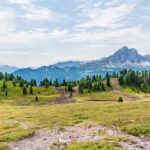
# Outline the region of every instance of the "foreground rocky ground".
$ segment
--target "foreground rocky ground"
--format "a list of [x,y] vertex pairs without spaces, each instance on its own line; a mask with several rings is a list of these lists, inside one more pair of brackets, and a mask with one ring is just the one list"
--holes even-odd
[[97,125],[92,122],[86,122],[72,126],[67,126],[59,129],[45,130],[39,130],[29,137],[19,140],[15,142],[12,142],[8,144],[8,149],[11,150],[60,150],[73,142],[80,142],[97,141],[108,140],[106,141],[113,142],[113,141],[117,142],[120,147],[124,150],[150,150],[150,139],[145,137],[139,137],[133,136],[118,130],[109,128],[107,126]]

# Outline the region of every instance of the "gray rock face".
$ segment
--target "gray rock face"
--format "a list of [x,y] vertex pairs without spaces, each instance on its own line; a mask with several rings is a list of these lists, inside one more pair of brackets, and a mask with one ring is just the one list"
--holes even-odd
[[139,54],[138,53],[136,49],[129,49],[129,48],[125,46],[126,47],[124,47],[120,49],[113,55],[107,58],[105,61],[109,62],[115,65],[119,65],[122,64],[122,65],[126,63],[130,63],[134,65],[134,64],[138,64],[144,62],[148,61],[147,60],[145,57]]
[[106,58],[102,60],[93,62],[92,64],[87,64],[90,66],[96,67],[94,66],[101,67],[99,66],[106,67],[126,67],[137,66],[141,66],[142,62],[143,64],[148,62],[147,58],[143,57],[145,56],[140,55],[136,49],[130,49],[126,46],[123,47],[113,54],[113,55]]

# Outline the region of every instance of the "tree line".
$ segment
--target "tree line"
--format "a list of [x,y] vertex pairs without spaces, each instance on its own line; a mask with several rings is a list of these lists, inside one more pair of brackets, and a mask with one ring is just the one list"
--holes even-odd
[[149,71],[145,71],[139,72],[141,71],[135,71],[131,69],[130,70],[124,69],[120,71],[120,74],[118,79],[120,84],[121,85],[133,87],[135,87],[140,91],[147,92],[145,93],[150,93],[150,73]]
[[[27,95],[29,93],[29,94],[33,94],[33,88],[31,87],[36,86],[37,86],[37,84],[36,80],[33,79],[30,81],[29,82],[18,76],[15,77],[13,74],[4,73],[6,74],[4,74],[0,72],[0,80],[3,81],[1,88],[1,91],[5,92],[6,97],[8,95],[8,91],[7,82],[10,82],[8,81],[12,82],[13,86],[16,87],[17,85],[22,89],[22,93],[23,95]],[[29,91],[28,90],[29,87]]]
[[17,84],[21,89],[22,87],[22,91],[23,95],[32,94],[33,94],[33,87],[36,86],[43,86],[46,88],[48,88],[52,86],[58,87],[61,86],[65,87],[66,91],[72,94],[74,90],[74,87],[78,87],[78,90],[80,94],[83,94],[85,91],[89,93],[94,92],[99,92],[106,91],[108,87],[111,88],[111,78],[118,78],[119,82],[121,86],[130,86],[135,87],[140,91],[150,93],[150,72],[148,71],[135,71],[131,69],[130,70],[124,69],[123,69],[118,73],[112,73],[110,76],[108,73],[104,76],[98,75],[89,76],[82,78],[79,80],[72,81],[68,81],[64,80],[61,82],[57,79],[53,81],[46,78],[41,81],[39,85],[38,85],[36,80],[34,79],[30,80],[32,81],[27,81],[22,78],[18,76],[15,77],[13,74],[4,73],[6,74],[4,74],[0,72],[0,80],[3,80],[3,84],[1,88],[1,90],[5,91],[6,93],[6,95],[8,95],[7,84],[8,80],[9,82],[10,80],[15,88]]

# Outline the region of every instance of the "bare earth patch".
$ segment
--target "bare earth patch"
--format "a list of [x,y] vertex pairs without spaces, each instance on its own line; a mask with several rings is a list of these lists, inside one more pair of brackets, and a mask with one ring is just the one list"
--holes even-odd
[[66,92],[64,88],[58,88],[59,93],[61,93],[61,96],[56,99],[54,103],[57,104],[62,104],[71,103],[75,103],[75,101],[76,100],[72,99],[72,96],[71,98],[67,92]]
[[135,95],[121,92],[121,89],[118,79],[113,79],[111,82],[113,89],[114,93],[120,96],[124,96],[128,98],[130,100],[140,100],[140,97],[139,96],[135,96]]
[[8,149],[11,150],[59,150],[64,146],[72,143],[73,142],[83,142],[96,141],[100,141],[106,139],[111,142],[113,142],[114,138],[112,138],[112,136],[117,137],[126,137],[117,141],[120,146],[125,150],[150,150],[150,140],[149,138],[133,136],[118,130],[108,128],[107,126],[97,125],[92,122],[85,122],[83,123],[72,126],[68,126],[58,129],[46,130],[42,129],[37,131],[31,136],[27,138],[22,139],[15,142],[12,142],[8,144]]

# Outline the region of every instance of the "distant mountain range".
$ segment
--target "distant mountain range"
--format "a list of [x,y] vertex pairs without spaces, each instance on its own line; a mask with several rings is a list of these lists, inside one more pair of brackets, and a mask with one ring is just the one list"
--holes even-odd
[[59,62],[55,64],[54,65],[54,66],[59,68],[72,67],[77,67],[81,65],[82,63],[83,65],[83,62],[77,61],[67,61],[65,62]]
[[89,61],[85,62],[79,61],[74,61],[60,62],[53,65],[40,67],[41,68],[34,69],[28,68],[24,69],[20,69],[16,71],[12,72],[16,77],[17,75],[22,77],[26,80],[36,79],[39,82],[45,78],[52,79],[50,80],[54,80],[57,78],[60,82],[64,79],[69,80],[75,80],[88,75],[101,74],[103,75],[107,73],[117,72],[122,68],[131,68],[135,69],[140,70],[150,69],[150,55],[148,55],[144,56],[140,55],[136,49],[130,49],[126,46],[124,46],[112,55],[108,57],[97,60]]
[[150,55],[145,55],[145,57],[149,62],[150,60]]
[[6,73],[4,72],[11,73],[12,73],[19,69],[18,67],[5,65],[0,65],[0,72]]

